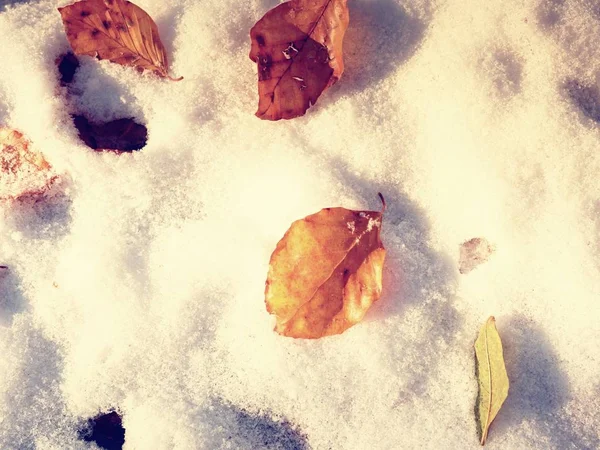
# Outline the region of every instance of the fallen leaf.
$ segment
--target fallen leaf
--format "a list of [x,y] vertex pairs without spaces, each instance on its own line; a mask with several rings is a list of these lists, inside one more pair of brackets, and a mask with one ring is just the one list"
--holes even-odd
[[468,273],[481,264],[487,261],[489,257],[494,251],[494,246],[489,243],[485,238],[473,238],[461,244],[460,249],[459,270],[462,275]]
[[346,0],[291,0],[268,11],[255,25],[250,31],[251,41],[250,59],[258,65],[258,78],[259,106],[256,114],[259,118],[270,120],[289,119],[303,115],[309,107],[313,105],[324,90],[332,85],[341,77],[344,68],[342,48],[343,38],[349,22],[349,14]]
[[166,52],[159,36],[157,26],[149,15],[143,10],[131,2],[124,0],[83,0],[58,9],[61,14],[68,40],[75,54],[93,56],[101,60],[106,59],[122,65],[135,67],[140,71],[147,70],[174,81],[178,81],[183,78],[174,79],[167,74],[169,69]]
[[20,132],[7,128],[0,127],[0,200],[21,199],[28,197],[35,197],[44,193],[59,178],[41,153],[31,150],[29,141]]
[[126,118],[114,120],[106,123],[96,124],[91,123],[84,115],[73,115],[72,118],[81,138],[87,146],[95,150],[111,150],[123,152],[128,151],[139,150],[145,146],[147,139],[147,130],[145,126],[137,123],[132,118]]
[[126,431],[122,424],[122,417],[117,411],[112,411],[107,413],[101,414],[87,420],[78,432],[79,439],[88,442],[95,442],[99,448],[114,449],[121,449],[124,444]]
[[368,309],[380,296],[382,288],[382,271],[385,253],[380,237],[381,220],[386,205],[380,193],[383,204],[383,211],[354,211],[339,207],[325,209],[294,222],[277,245],[271,257],[265,292],[265,300],[268,313],[275,314],[276,322],[275,331],[282,335],[299,338],[316,338],[340,333],[362,320]]
[[63,86],[72,82],[75,74],[80,65],[79,61],[75,55],[71,52],[67,52],[59,57],[56,62],[60,75],[60,82]]
[[501,340],[496,328],[495,317],[491,316],[482,327],[475,343],[475,350],[477,363],[476,368],[479,387],[479,392],[476,407],[477,422],[480,432],[480,444],[485,445],[490,425],[498,413],[508,394],[509,382],[505,367]]

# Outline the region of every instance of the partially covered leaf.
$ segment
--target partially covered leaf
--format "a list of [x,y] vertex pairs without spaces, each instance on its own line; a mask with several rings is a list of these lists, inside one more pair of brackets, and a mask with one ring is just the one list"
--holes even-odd
[[126,118],[114,120],[109,122],[96,124],[92,123],[83,115],[73,115],[73,121],[79,133],[79,137],[84,141],[87,146],[95,150],[99,150],[130,151],[139,150],[145,146],[147,139],[147,130],[145,126],[137,123],[132,118]]
[[121,449],[124,444],[126,431],[122,424],[122,417],[116,410],[111,412],[100,414],[92,418],[88,419],[84,426],[78,431],[79,439],[88,442],[95,442],[100,448],[113,449]]
[[495,319],[492,315],[482,327],[475,343],[475,349],[477,364],[477,374],[479,386],[479,392],[476,407],[477,420],[480,431],[480,444],[484,445],[492,422],[498,413],[508,394],[509,382],[504,362],[502,344],[495,323]]
[[66,85],[72,82],[74,78],[76,72],[80,65],[79,61],[75,55],[71,52],[67,52],[59,57],[56,62],[59,71],[60,77],[60,82],[62,86]]
[[340,333],[362,320],[368,309],[380,296],[382,289],[382,271],[385,253],[380,237],[381,224],[383,211],[355,211],[339,207],[325,209],[294,222],[277,245],[271,257],[265,292],[265,301],[268,312],[275,315],[277,332],[283,335],[298,338],[316,338]]
[[102,60],[106,59],[122,65],[135,67],[140,71],[148,70],[160,76],[175,80],[168,75],[169,68],[166,52],[159,36],[157,26],[149,15],[143,10],[134,4],[126,0],[83,0],[58,9],[61,14],[68,40],[75,54],[92,56]]
[[259,106],[256,115],[262,119],[274,120],[289,119],[303,115],[309,107],[313,105],[324,90],[332,85],[341,77],[344,70],[342,48],[343,38],[349,22],[349,14],[346,0],[291,0],[277,6],[265,14],[251,30],[251,45],[250,58],[257,63],[258,69]]
[[31,149],[29,141],[19,131],[0,127],[0,200],[15,199],[22,199],[43,194],[58,178],[56,174],[42,154]]
[[494,246],[489,243],[485,238],[473,238],[460,245],[460,249],[459,270],[462,275],[468,273],[481,264],[487,261],[489,257],[494,251]]

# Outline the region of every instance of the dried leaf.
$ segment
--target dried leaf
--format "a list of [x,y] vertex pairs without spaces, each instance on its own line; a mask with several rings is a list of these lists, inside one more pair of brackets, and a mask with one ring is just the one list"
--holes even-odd
[[75,55],[71,52],[67,52],[59,57],[56,62],[60,75],[60,83],[64,86],[72,82],[76,72],[80,65],[79,61]]
[[495,317],[491,316],[482,327],[475,343],[475,350],[477,362],[476,370],[479,386],[479,393],[476,408],[477,422],[480,429],[480,444],[485,445],[490,425],[498,413],[508,394],[509,382],[505,367],[501,340],[496,328]]
[[96,124],[90,123],[88,119],[82,115],[72,115],[74,123],[79,132],[79,136],[85,143],[89,147],[95,150],[113,150],[122,152],[127,151],[139,150],[145,146],[147,139],[147,130],[145,126],[137,123],[132,118],[126,118],[114,120],[106,123]]
[[140,71],[148,70],[162,77],[177,81],[168,75],[169,68],[166,52],[159,36],[157,26],[149,15],[143,10],[131,2],[124,0],[83,0],[76,3],[57,9],[61,14],[68,40],[75,54],[92,56],[102,60],[106,59],[122,65],[135,67]]
[[314,338],[341,333],[361,320],[370,307],[380,296],[382,288],[382,271],[385,253],[379,234],[384,207],[382,211],[354,211],[343,208],[327,208],[294,222],[277,245],[271,257],[265,292],[265,301],[268,312],[276,316],[276,331],[282,335],[299,338]]
[[315,104],[321,93],[336,82],[344,72],[342,46],[343,38],[349,22],[349,14],[346,0],[291,0],[277,6],[265,14],[250,31],[251,45],[250,57],[258,66],[259,107],[256,114],[259,118],[270,120],[289,119],[303,115],[309,107]]
[[99,448],[116,449],[121,449],[124,444],[126,431],[122,424],[122,417],[116,410],[111,412],[100,414],[92,418],[88,419],[84,426],[78,431],[79,439],[88,442],[95,442]]
[[42,154],[30,149],[30,143],[20,132],[7,128],[0,127],[0,200],[21,199],[28,197],[34,197],[42,194],[59,178],[53,170]]
[[494,251],[494,246],[489,243],[485,238],[473,238],[461,244],[460,249],[459,270],[462,275],[468,273],[481,264],[487,261],[489,257]]

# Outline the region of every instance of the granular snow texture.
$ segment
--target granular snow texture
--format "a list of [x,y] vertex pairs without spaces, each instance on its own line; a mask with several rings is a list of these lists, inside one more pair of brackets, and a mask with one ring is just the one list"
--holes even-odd
[[[480,326],[491,315],[496,316],[511,385],[507,401],[492,426],[486,447],[492,449],[600,449],[600,5],[595,0],[405,0],[349,0],[351,22],[344,43],[346,72],[301,119],[268,123],[253,116],[257,104],[256,67],[249,59],[249,29],[277,0],[135,0],[156,20],[177,84],[85,56],[68,87],[61,84],[56,60],[70,49],[56,8],[68,2],[45,0],[0,2],[0,124],[21,131],[61,176],[61,188],[36,201],[6,202],[0,206],[0,263],[9,269],[0,269],[0,449],[84,449],[98,445],[80,438],[86,420],[118,410],[125,433],[124,449],[479,449],[474,410],[477,388],[473,344]],[[314,340],[295,340],[277,335],[264,304],[264,286],[270,253],[293,221],[331,205],[360,210],[379,209],[378,191],[387,198],[382,237],[387,253],[382,296],[360,324],[337,336]],[[129,117],[148,128],[147,145],[140,151],[122,154],[94,152],[79,139],[70,114],[83,114],[93,123]],[[485,238],[496,249],[489,259],[464,276],[459,273],[459,245],[473,238]]]

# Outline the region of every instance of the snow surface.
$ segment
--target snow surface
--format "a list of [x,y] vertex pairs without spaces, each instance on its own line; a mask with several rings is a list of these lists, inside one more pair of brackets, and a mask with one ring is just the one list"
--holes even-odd
[[[115,408],[122,413],[127,449],[479,449],[473,410],[476,393],[473,344],[478,329],[490,314],[496,316],[511,384],[509,396],[490,431],[488,449],[600,449],[600,2],[593,0],[439,0],[350,0],[351,20],[345,43],[346,74],[304,117],[285,122],[263,122],[253,116],[257,103],[256,69],[249,59],[249,29],[277,0],[136,0],[156,21],[179,83],[164,81],[109,63],[83,57],[70,94],[59,85],[55,59],[69,48],[56,7],[67,1],[0,1],[0,123],[24,132],[66,180],[62,193],[40,202],[1,206],[0,263],[10,266],[0,277],[0,449],[57,449],[94,448],[78,438],[77,429],[90,417]],[[270,254],[292,221],[329,206],[378,210],[381,191],[387,202],[382,238],[388,252],[384,273],[384,295],[361,323],[341,335],[314,341],[294,340],[276,335],[262,298]],[[149,127],[149,144],[140,152],[120,155],[91,152],[79,139],[68,115],[76,110],[100,121],[132,116]],[[458,273],[458,245],[474,237],[484,237],[497,248],[490,260],[465,276]]]

